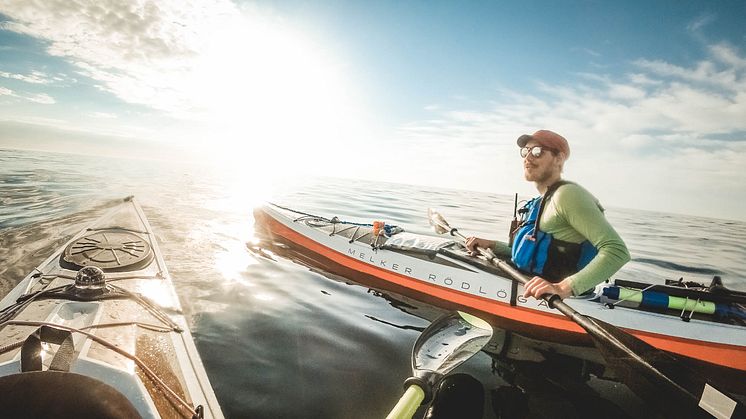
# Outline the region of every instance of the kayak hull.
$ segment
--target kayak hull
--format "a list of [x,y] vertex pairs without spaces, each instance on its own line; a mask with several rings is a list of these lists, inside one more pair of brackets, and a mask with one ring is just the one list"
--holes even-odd
[[[66,380],[74,384],[84,380],[110,387],[132,405],[141,417],[190,417],[194,415],[215,418],[223,416],[198,353],[152,229],[138,203],[130,196],[77,235],[40,265],[0,301],[0,339],[6,350],[0,353],[0,376],[7,381],[50,383]],[[104,281],[88,282],[83,272],[102,272]]]
[[[483,262],[467,260],[468,256],[455,245],[451,245],[441,238],[430,238],[443,243],[438,251],[423,254],[383,246],[373,250],[373,235],[362,238],[366,232],[360,225],[352,235],[343,225],[328,226],[314,218],[272,205],[267,205],[254,211],[257,229],[269,239],[293,250],[304,263],[376,288],[395,292],[438,307],[463,310],[486,318],[494,325],[530,338],[572,345],[591,346],[591,339],[578,325],[547,306],[546,302],[522,298],[522,287],[505,274]],[[656,347],[690,359],[696,364],[724,371],[739,377],[746,372],[746,327],[700,320],[695,317],[687,323],[674,316],[619,307],[611,311],[595,294],[584,297],[565,300],[577,311],[615,325]]]

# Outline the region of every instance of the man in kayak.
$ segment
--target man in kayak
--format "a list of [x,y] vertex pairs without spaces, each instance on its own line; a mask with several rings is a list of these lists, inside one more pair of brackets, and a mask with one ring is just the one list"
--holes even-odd
[[586,190],[577,184],[562,180],[561,176],[564,165],[570,154],[569,145],[565,138],[550,130],[539,130],[533,134],[520,136],[517,141],[524,164],[524,176],[527,181],[534,182],[541,195],[528,202],[519,212],[522,220],[511,233],[511,244],[471,236],[466,243],[468,249],[474,253],[477,247],[493,249],[498,256],[509,257],[518,268],[535,276],[524,286],[524,297],[539,297],[545,294],[555,294],[563,298],[584,293],[607,279],[631,259],[626,245],[604,216],[603,209],[595,198]]

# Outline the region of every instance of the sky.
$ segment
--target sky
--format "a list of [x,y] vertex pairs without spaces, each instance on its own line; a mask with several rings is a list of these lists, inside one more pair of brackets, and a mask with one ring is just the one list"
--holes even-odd
[[422,1],[36,0],[0,0],[0,147],[167,159],[193,159],[246,168],[247,172],[268,177],[331,176],[530,196],[537,192],[524,178],[515,140],[519,135],[547,128],[567,137],[572,151],[563,176],[588,188],[604,205],[746,221],[746,1]]

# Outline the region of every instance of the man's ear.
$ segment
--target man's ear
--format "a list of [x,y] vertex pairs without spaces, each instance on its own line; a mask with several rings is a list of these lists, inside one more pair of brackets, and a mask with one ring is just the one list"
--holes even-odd
[[567,157],[566,153],[562,152],[558,152],[556,156],[559,160],[559,164],[560,170],[562,173],[564,170],[564,164],[566,161]]

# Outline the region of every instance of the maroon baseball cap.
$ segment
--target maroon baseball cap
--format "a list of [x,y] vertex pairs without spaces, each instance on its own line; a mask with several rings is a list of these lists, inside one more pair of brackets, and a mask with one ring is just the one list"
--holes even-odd
[[528,142],[532,140],[536,141],[539,145],[554,149],[565,154],[566,158],[569,158],[570,152],[569,145],[566,139],[560,135],[550,130],[539,130],[531,135],[526,134],[522,135],[516,140],[519,147],[524,147]]

